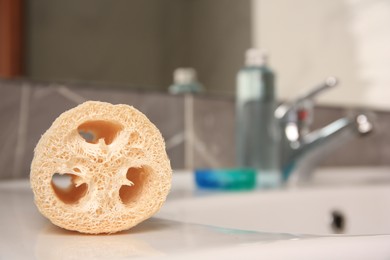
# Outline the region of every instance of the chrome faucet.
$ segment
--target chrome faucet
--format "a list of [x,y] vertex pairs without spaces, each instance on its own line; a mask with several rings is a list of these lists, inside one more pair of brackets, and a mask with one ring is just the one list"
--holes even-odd
[[368,135],[373,129],[373,125],[366,114],[358,114],[351,118],[347,117],[339,119],[320,129],[309,133],[309,130],[313,116],[313,98],[325,90],[335,87],[338,83],[336,78],[332,77],[328,77],[325,82],[292,101],[281,105],[275,111],[275,115],[280,125],[281,134],[280,141],[280,164],[282,175],[282,179],[287,185],[305,182],[310,179],[315,168],[325,156],[354,137]]

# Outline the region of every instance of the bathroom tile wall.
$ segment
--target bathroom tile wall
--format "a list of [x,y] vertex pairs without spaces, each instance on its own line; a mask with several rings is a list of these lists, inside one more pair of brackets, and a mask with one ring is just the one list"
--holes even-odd
[[[2,127],[0,133],[0,179],[19,178],[28,177],[30,164],[33,156],[33,150],[40,137],[50,126],[54,119],[64,111],[73,107],[87,100],[97,100],[115,103],[123,103],[132,105],[144,113],[160,130],[166,141],[167,150],[173,169],[179,169],[197,167],[231,167],[235,165],[234,138],[235,119],[234,114],[234,99],[229,97],[211,96],[175,96],[157,92],[126,91],[122,89],[102,89],[80,84],[36,83],[24,81],[10,81],[0,80],[0,122]],[[370,135],[364,138],[356,138],[329,155],[320,166],[331,166],[390,165],[390,133],[385,130],[390,128],[390,113],[383,111],[375,111],[374,116],[376,123],[375,131]],[[321,127],[341,117],[351,113],[351,109],[335,107],[317,106],[315,110],[313,129]]]
[[358,138],[354,138],[338,148],[328,156],[324,158],[324,160],[320,165],[332,167],[339,166],[370,166],[390,165],[390,155],[389,151],[390,147],[390,142],[388,142],[390,135],[383,130],[390,126],[390,113],[381,111],[368,111],[364,109],[358,109],[322,106],[315,107],[313,129],[318,129],[342,117],[355,115],[359,112],[367,114],[374,123],[375,127],[373,132],[364,137]]
[[219,167],[233,167],[235,164],[235,137],[234,133],[235,125],[235,120],[234,116],[235,110],[234,101],[232,98],[210,97],[203,97],[199,96],[194,98],[193,109],[194,132],[193,153],[195,167]]
[[0,179],[28,177],[31,161],[33,157],[33,150],[40,137],[56,118],[63,112],[87,100],[96,100],[114,103],[123,103],[132,105],[144,113],[160,130],[166,141],[167,149],[173,168],[184,168],[184,142],[179,136],[183,136],[184,126],[183,101],[182,97],[159,93],[130,92],[122,90],[116,90],[96,89],[77,84],[37,83],[18,81],[8,81],[0,80],[0,123],[2,127],[0,131]]
[[0,174],[0,178],[8,178],[13,176],[13,169],[16,167],[13,158],[17,156],[16,153],[21,153],[20,149],[16,149],[17,145],[18,135],[20,135],[19,128],[19,118],[21,105],[21,96],[22,88],[14,84],[11,83],[6,85],[1,84],[0,105],[0,123],[1,127],[0,134],[0,166],[1,170]]
[[235,74],[242,65],[244,52],[251,44],[252,34],[251,17],[251,0],[185,0],[148,0],[116,1],[115,6],[104,0],[94,0],[92,5],[89,1],[35,0],[26,2],[26,41],[25,46],[28,57],[25,65],[29,78],[42,79],[68,79],[75,78],[85,81],[93,80],[138,85],[152,89],[165,89],[172,81],[172,73],[176,68],[190,65],[196,69],[201,78],[201,82],[206,86],[212,86],[214,92],[234,92]]

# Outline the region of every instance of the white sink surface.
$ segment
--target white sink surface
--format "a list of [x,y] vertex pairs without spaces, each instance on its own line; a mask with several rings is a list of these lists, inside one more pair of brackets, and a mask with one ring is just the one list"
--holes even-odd
[[65,230],[53,225],[39,213],[33,201],[33,195],[27,180],[19,181],[0,182],[0,259],[45,259],[49,260],[58,259],[108,259],[151,258],[170,257],[223,248],[239,247],[244,244],[254,244],[258,246],[269,243],[294,239],[304,239],[304,236],[285,234],[272,234],[212,227],[155,218],[148,219],[130,230],[110,235],[87,235]]
[[[245,193],[212,193],[195,190],[190,172],[186,174],[175,174],[172,191],[167,202],[157,216],[140,224],[131,230],[111,235],[85,235],[60,229],[39,214],[34,204],[28,180],[0,182],[0,259],[128,259],[132,258],[173,259],[356,259],[390,259],[390,230],[389,219],[390,185],[369,185],[346,187],[321,187],[317,189],[308,188],[284,191],[261,191]],[[329,209],[337,209],[346,216],[346,233],[351,234],[361,234],[357,236],[341,235],[329,236]],[[300,235],[303,233],[315,235]]]
[[[226,193],[216,192],[203,194],[195,191],[193,196],[169,200],[158,215],[160,217],[185,222],[225,227],[230,228],[268,232],[326,235],[340,234],[357,235],[390,234],[390,183],[383,180],[390,180],[390,171],[383,169],[373,172],[370,178],[360,172],[344,170],[337,174],[332,170],[326,170],[320,173],[316,178],[314,187],[292,188],[264,191],[259,190],[239,193],[235,192]],[[191,174],[186,173],[177,180],[177,188],[187,183],[186,190],[190,190],[188,183],[192,182]],[[358,177],[354,179],[355,185],[345,185],[348,180],[348,174],[353,174]],[[336,185],[329,185],[339,175],[341,181]],[[357,184],[359,178],[372,184],[362,185]],[[323,182],[327,185],[319,185]]]
[[220,194],[213,196],[205,196],[169,201],[158,215],[164,218],[191,223],[203,224],[231,228],[267,232],[311,234],[321,235],[328,234],[348,234],[352,235],[381,234],[390,234],[390,186],[337,188],[325,188],[279,191]]

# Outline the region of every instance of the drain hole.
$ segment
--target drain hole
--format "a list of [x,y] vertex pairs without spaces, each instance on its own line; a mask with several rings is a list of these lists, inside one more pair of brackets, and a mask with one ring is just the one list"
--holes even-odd
[[66,204],[74,204],[78,202],[81,198],[85,196],[86,192],[87,192],[88,186],[86,183],[81,184],[80,186],[76,187],[75,181],[77,177],[76,175],[70,174],[59,174],[57,173],[53,175],[51,183],[53,189],[57,197]]
[[330,226],[332,231],[336,234],[341,234],[345,233],[346,225],[346,219],[344,215],[341,211],[337,210],[333,210],[331,213],[331,221]]
[[121,186],[120,190],[119,191],[119,195],[121,199],[124,204],[130,204],[137,201],[140,197],[145,186],[149,175],[151,173],[151,169],[149,167],[143,166],[139,168],[129,168],[126,175],[126,178],[132,182],[134,184],[131,186],[125,185]]
[[80,135],[86,142],[96,144],[101,138],[108,145],[112,143],[116,137],[119,132],[123,129],[122,125],[112,122],[101,120],[94,121],[88,121],[80,125],[77,130]]

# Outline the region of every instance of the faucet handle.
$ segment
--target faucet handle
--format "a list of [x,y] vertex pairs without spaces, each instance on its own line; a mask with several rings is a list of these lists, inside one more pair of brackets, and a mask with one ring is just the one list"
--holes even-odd
[[305,103],[311,103],[311,100],[320,93],[330,88],[335,87],[338,83],[338,81],[336,77],[331,76],[326,78],[324,82],[318,85],[301,95],[286,104],[283,104],[278,107],[275,112],[275,116],[280,119],[288,117],[291,111],[295,111],[299,109],[300,107],[305,106]]
[[293,104],[299,104],[305,101],[306,100],[314,98],[316,96],[323,91],[336,86],[338,83],[338,81],[336,77],[330,76],[331,77],[327,77],[324,82],[313,88],[302,95],[297,97],[292,103]]

